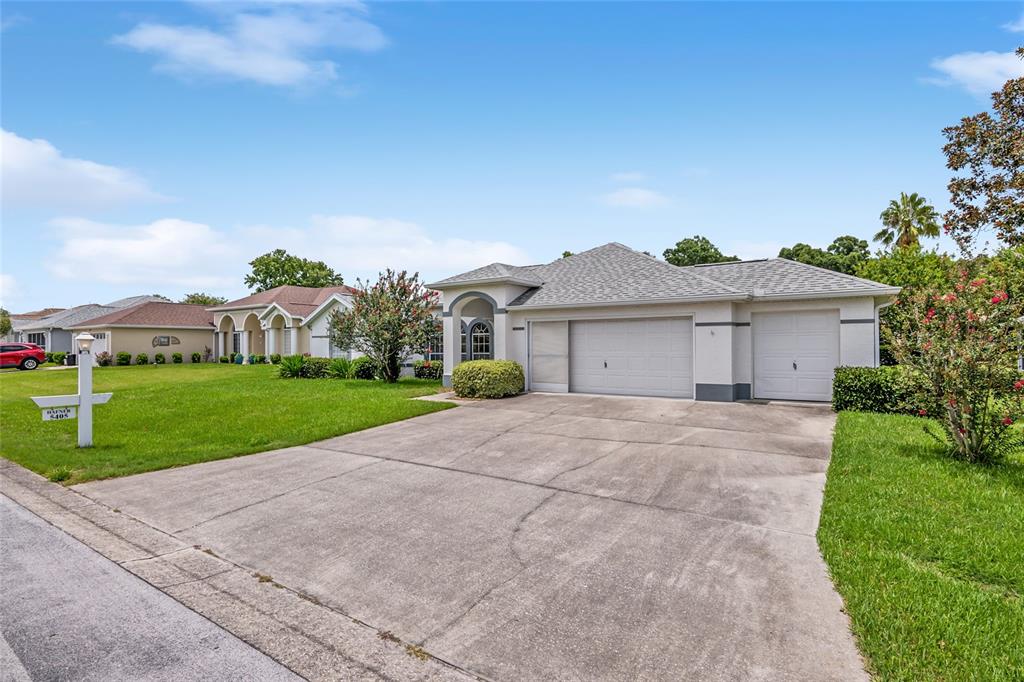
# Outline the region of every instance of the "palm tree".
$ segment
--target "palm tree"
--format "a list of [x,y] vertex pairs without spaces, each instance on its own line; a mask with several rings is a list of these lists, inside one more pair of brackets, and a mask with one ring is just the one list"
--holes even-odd
[[928,204],[926,199],[915,193],[909,195],[901,192],[899,200],[891,200],[888,206],[879,216],[885,227],[874,236],[874,240],[891,247],[895,242],[897,247],[902,247],[918,245],[920,237],[938,237],[940,233],[938,221],[939,216],[934,207]]

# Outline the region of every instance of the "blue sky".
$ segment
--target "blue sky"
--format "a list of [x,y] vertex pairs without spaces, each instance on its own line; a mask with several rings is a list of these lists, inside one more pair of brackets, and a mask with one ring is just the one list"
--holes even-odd
[[700,233],[740,257],[766,257],[798,241],[824,246],[840,233],[869,238],[878,228],[878,212],[901,191],[920,191],[942,210],[946,205],[942,128],[987,107],[987,93],[1024,69],[1010,53],[1024,38],[1021,3],[799,4],[435,3],[4,3],[2,43],[2,304],[15,311],[104,301],[141,292],[177,297],[196,290],[240,297],[248,260],[275,247],[326,261],[352,282],[388,266],[421,271],[429,281],[495,260],[534,263],[614,240],[657,254],[680,238]]

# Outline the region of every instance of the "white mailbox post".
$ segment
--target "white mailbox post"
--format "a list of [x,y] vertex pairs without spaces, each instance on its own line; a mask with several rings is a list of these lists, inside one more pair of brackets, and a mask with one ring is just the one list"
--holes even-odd
[[110,400],[112,393],[92,394],[92,383],[93,360],[91,354],[91,349],[94,338],[86,332],[74,338],[78,347],[77,369],[78,373],[78,395],[34,397],[32,399],[43,411],[43,420],[63,420],[76,418],[76,408],[78,408],[78,447],[89,447],[93,446],[92,409],[93,404],[104,404]]

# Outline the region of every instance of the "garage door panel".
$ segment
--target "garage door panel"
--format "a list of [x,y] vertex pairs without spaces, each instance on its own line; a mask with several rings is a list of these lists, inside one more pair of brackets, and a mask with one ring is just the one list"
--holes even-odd
[[570,391],[583,392],[692,397],[692,325],[689,318],[656,318],[570,322]]
[[831,399],[833,372],[839,361],[839,316],[837,310],[824,311],[799,311],[783,313],[755,313],[753,320],[754,366],[754,398],[827,401]]

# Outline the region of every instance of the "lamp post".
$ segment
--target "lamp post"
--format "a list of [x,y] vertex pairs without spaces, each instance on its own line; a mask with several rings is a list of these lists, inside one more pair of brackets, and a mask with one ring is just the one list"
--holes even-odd
[[91,354],[91,348],[95,339],[91,334],[85,332],[74,338],[78,348],[78,388],[80,413],[78,423],[78,447],[92,447],[92,407],[93,403],[92,380],[93,362]]

